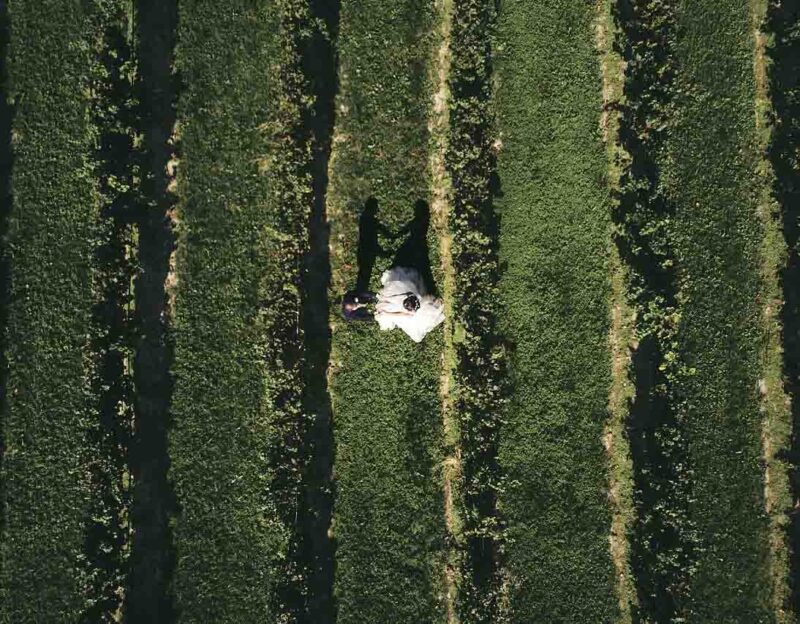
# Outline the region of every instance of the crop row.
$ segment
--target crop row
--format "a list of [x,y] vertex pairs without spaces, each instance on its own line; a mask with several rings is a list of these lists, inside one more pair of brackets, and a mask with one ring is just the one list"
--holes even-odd
[[760,315],[762,226],[757,213],[759,190],[756,176],[758,147],[754,117],[753,38],[749,3],[696,3],[690,8],[684,4],[624,2],[617,15],[626,67],[626,106],[622,115],[621,141],[631,157],[623,176],[617,215],[619,246],[631,269],[630,299],[637,311],[638,348],[632,368],[638,391],[630,422],[637,518],[633,531],[633,565],[639,588],[640,617],[660,620],[688,617],[695,621],[764,621],[768,618],[767,537],[764,510],[760,411],[758,391],[764,330]]
[[[442,555],[444,531],[441,467],[441,406],[439,396],[441,329],[417,346],[399,331],[381,333],[374,324],[346,324],[333,316],[331,388],[336,444],[336,501],[333,530],[337,546],[335,588],[339,622],[438,622],[444,583]],[[431,0],[410,0],[388,3],[376,0],[342,3],[338,44],[340,80],[328,202],[331,229],[334,296],[357,285],[377,291],[380,273],[396,263],[438,273],[438,245],[430,229],[428,158],[430,139],[427,123],[433,91],[429,68],[433,55],[435,11]]]
[[102,546],[115,539],[118,526],[118,457],[100,455],[109,448],[107,436],[113,435],[97,417],[100,407],[100,391],[96,383],[105,354],[96,352],[99,336],[94,323],[96,306],[102,302],[102,272],[94,261],[105,242],[108,224],[100,221],[104,202],[94,181],[99,136],[107,136],[94,121],[90,97],[91,87],[102,81],[90,59],[103,7],[20,1],[11,6],[12,39],[8,70],[9,98],[14,101],[13,142],[14,164],[10,187],[15,202],[8,223],[8,259],[11,265],[6,350],[8,373],[3,421],[5,450],[2,469],[4,522],[0,618],[5,622],[36,621],[43,619],[75,620],[102,600],[116,580],[95,566],[104,558]]
[[505,2],[499,9],[497,35],[497,123],[501,145],[498,158],[500,233],[499,259],[505,268],[498,287],[504,313],[500,328],[508,342],[511,398],[504,413],[499,446],[499,463],[507,479],[497,505],[504,524],[504,557],[507,573],[506,592],[511,622],[546,621],[612,622],[617,616],[616,582],[608,542],[611,521],[607,495],[607,460],[601,440],[606,421],[611,360],[609,349],[609,259],[610,201],[607,178],[608,164],[599,122],[602,102],[602,83],[595,45],[596,6],[592,3],[560,4],[530,0]]
[[494,197],[497,190],[495,136],[492,81],[491,38],[495,23],[495,4],[482,0],[465,0],[454,3],[452,18],[450,84],[450,108],[447,163],[452,189],[449,227],[453,235],[452,260],[455,279],[452,305],[455,355],[453,408],[459,422],[460,442],[463,552],[460,560],[459,611],[462,622],[499,622],[501,615],[501,566],[502,530],[497,517],[497,493],[502,486],[497,459],[497,447],[503,407],[506,400],[506,349],[497,327],[501,311],[498,295],[499,266],[497,242],[498,216],[494,208]]
[[175,306],[174,425],[170,443],[171,470],[181,511],[175,530],[177,557],[175,584],[177,605],[186,621],[242,621],[298,617],[303,608],[306,569],[297,556],[300,536],[296,521],[302,502],[301,486],[305,472],[304,439],[308,420],[303,404],[302,280],[312,194],[310,149],[303,125],[307,113],[306,83],[301,71],[300,27],[309,21],[307,3],[289,1],[255,7],[243,1],[221,11],[213,3],[198,0],[181,7],[177,64],[185,84],[177,115],[180,126],[177,281]]

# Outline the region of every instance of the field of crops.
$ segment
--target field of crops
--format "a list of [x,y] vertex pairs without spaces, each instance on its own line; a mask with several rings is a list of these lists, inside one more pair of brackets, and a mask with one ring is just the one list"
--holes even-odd
[[[57,622],[348,624],[797,623],[800,618],[800,176],[800,3],[795,0],[603,0],[569,3],[552,0],[0,0],[0,623]],[[343,318],[339,303],[346,290],[379,291],[384,270],[412,267],[443,304],[446,320],[418,344],[401,332]]]

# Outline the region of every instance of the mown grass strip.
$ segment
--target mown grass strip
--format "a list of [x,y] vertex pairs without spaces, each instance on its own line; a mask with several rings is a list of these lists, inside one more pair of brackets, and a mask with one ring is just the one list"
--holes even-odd
[[92,160],[95,134],[90,115],[91,17],[84,4],[41,0],[20,0],[9,7],[12,26],[9,74],[16,111],[13,127],[14,170],[11,184],[14,200],[8,231],[12,283],[6,352],[9,370],[4,436],[3,478],[2,601],[0,620],[9,623],[40,621],[78,621],[86,606],[90,570],[83,555],[93,492],[92,481],[99,462],[88,436],[96,426],[97,398],[89,383],[92,373],[90,346],[94,297],[92,266],[100,235],[98,226],[100,204],[94,181]]
[[498,18],[497,91],[498,124],[502,146],[498,160],[500,184],[500,261],[507,266],[499,285],[504,314],[501,329],[510,343],[510,379],[512,395],[500,436],[499,461],[509,480],[499,498],[500,514],[506,523],[504,555],[508,573],[510,621],[612,622],[618,615],[614,568],[609,551],[610,512],[607,498],[608,464],[602,442],[611,379],[609,344],[609,254],[610,218],[606,155],[599,126],[602,98],[600,67],[595,48],[596,7],[591,3],[560,4],[546,1],[514,0],[501,5]]
[[676,207],[671,228],[679,286],[680,319],[677,323],[675,357],[679,364],[673,383],[688,442],[687,459],[693,473],[688,511],[697,534],[685,614],[694,622],[756,622],[774,619],[770,604],[771,586],[768,573],[768,533],[764,505],[764,478],[762,462],[762,421],[759,393],[764,338],[762,261],[763,227],[757,212],[760,195],[758,171],[758,142],[754,112],[753,31],[749,0],[720,3],[707,0],[676,4],[675,76],[674,121],[667,137],[665,158],[661,163],[667,192]]
[[502,581],[500,571],[501,529],[497,515],[497,492],[503,484],[497,460],[498,433],[506,398],[507,353],[497,325],[501,312],[498,290],[500,267],[498,257],[498,219],[494,205],[497,183],[492,79],[491,38],[495,24],[495,4],[484,0],[456,0],[453,5],[450,120],[451,126],[445,163],[452,182],[452,208],[449,225],[452,235],[452,258],[454,277],[452,312],[454,363],[453,376],[453,409],[458,421],[461,469],[459,488],[462,501],[460,536],[462,550],[458,607],[461,622],[499,622]]
[[[442,509],[440,376],[442,335],[439,329],[417,346],[399,331],[380,333],[376,325],[343,324],[334,309],[331,383],[336,441],[336,503],[333,530],[337,545],[336,593],[339,622],[422,623],[440,621],[445,615],[442,549],[445,530]],[[429,70],[433,55],[434,4],[429,0],[405,0],[389,3],[378,0],[362,0],[342,4],[339,40],[340,82],[328,204],[331,228],[334,299],[356,284],[360,259],[364,275],[376,242],[385,250],[376,258],[367,285],[377,291],[379,274],[395,261],[403,265],[428,263],[438,275],[438,243],[424,221],[430,194],[428,167],[429,134],[427,122],[433,94]],[[373,231],[377,241],[366,235],[359,255],[359,220],[370,197],[376,202],[378,227],[361,227]],[[403,227],[414,224],[413,249],[409,249]]]
[[181,620],[231,622],[295,618],[303,571],[296,566],[294,529],[303,465],[300,436],[303,430],[302,390],[301,273],[310,207],[307,151],[295,136],[301,85],[296,79],[297,61],[290,29],[296,6],[289,2],[231,2],[222,9],[214,2],[195,0],[181,5],[176,62],[185,85],[178,111],[180,141],[177,280],[175,308],[174,429],[171,435],[171,471],[181,512],[175,529],[177,557],[174,587]]
[[[784,390],[787,396],[792,425],[789,454],[786,458],[791,464],[789,475],[792,496],[795,503],[800,497],[800,379],[800,164],[797,159],[797,146],[800,142],[800,3],[769,0],[767,7],[767,14],[764,29],[771,38],[766,50],[770,63],[768,70],[768,92],[772,124],[767,154],[774,174],[773,196],[778,206],[785,254],[779,276],[783,302],[780,311]],[[788,512],[788,525],[791,600],[783,607],[796,619],[800,611],[800,516]],[[789,508],[785,506],[782,510],[786,514]]]
[[443,483],[444,522],[447,533],[445,563],[446,620],[448,624],[458,623],[457,606],[462,560],[463,493],[461,486],[462,470],[459,426],[454,397],[454,378],[455,356],[453,337],[453,295],[455,287],[455,273],[452,254],[452,234],[449,224],[451,214],[452,190],[446,163],[450,128],[450,85],[452,54],[453,0],[436,1],[437,13],[437,48],[431,70],[434,91],[433,104],[428,122],[431,141],[429,164],[431,179],[431,204],[432,220],[438,241],[441,270],[441,297],[444,304],[445,317],[443,325],[442,366],[439,391],[441,400],[443,441],[442,477]]

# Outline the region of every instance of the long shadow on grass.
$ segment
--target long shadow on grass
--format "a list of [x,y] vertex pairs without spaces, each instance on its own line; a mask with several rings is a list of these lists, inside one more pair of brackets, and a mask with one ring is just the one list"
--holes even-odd
[[436,295],[438,294],[431,267],[428,240],[428,232],[430,224],[430,208],[427,202],[419,199],[414,205],[414,216],[410,222],[403,227],[397,235],[399,237],[406,236],[405,240],[398,249],[393,260],[393,266],[411,268],[415,269],[419,272],[427,292]]
[[331,332],[328,324],[329,312],[328,289],[331,277],[329,250],[329,230],[326,211],[326,195],[328,184],[328,163],[331,151],[335,112],[334,102],[338,86],[336,44],[338,36],[340,5],[339,0],[311,0],[310,7],[313,15],[325,25],[324,31],[318,30],[308,39],[302,57],[304,70],[316,99],[311,118],[306,120],[311,134],[313,156],[312,169],[313,203],[309,226],[310,245],[304,268],[302,319],[306,351],[304,371],[305,391],[303,399],[305,408],[311,417],[309,428],[304,437],[305,456],[308,460],[305,471],[299,521],[301,531],[299,553],[308,574],[306,602],[302,617],[307,624],[323,624],[335,622],[336,614],[333,592],[335,543],[329,534],[335,495],[333,478],[334,447],[331,404],[327,380],[327,370],[331,348]]
[[359,220],[359,232],[357,256],[358,268],[358,275],[355,289],[359,292],[369,291],[370,284],[375,263],[378,257],[387,257],[387,251],[382,248],[379,241],[379,233],[386,237],[391,237],[390,230],[380,223],[378,216],[378,202],[374,197],[370,197],[366,202]]
[[619,139],[631,160],[622,173],[614,218],[617,228],[616,245],[629,270],[628,292],[637,313],[636,334],[639,344],[632,354],[632,374],[636,395],[629,408],[627,431],[631,448],[636,519],[630,535],[632,568],[638,595],[637,622],[667,622],[679,617],[686,592],[692,552],[688,516],[687,446],[672,385],[675,366],[666,359],[675,331],[677,283],[669,225],[674,209],[662,191],[658,159],[664,149],[665,127],[670,119],[671,84],[674,73],[671,50],[675,29],[671,7],[646,0],[619,0],[615,6],[615,17],[620,33],[616,45],[627,64],[625,75],[626,106],[621,111]]
[[8,224],[12,205],[11,186],[10,182],[12,167],[11,132],[13,116],[13,108],[8,96],[8,74],[7,67],[10,29],[7,0],[0,0],[0,535],[4,534],[4,515],[2,508],[5,498],[2,476],[2,467],[5,448],[4,437],[4,419],[6,412],[6,394],[8,367],[5,357],[6,349],[6,331],[8,315],[8,301],[10,285],[10,267],[7,243]]
[[173,383],[170,373],[173,355],[169,326],[168,297],[165,288],[175,241],[170,215],[175,202],[167,190],[170,181],[167,166],[172,154],[171,137],[175,121],[176,80],[172,72],[178,14],[176,0],[136,0],[136,31],[139,71],[139,121],[144,137],[142,157],[142,202],[138,216],[139,233],[138,254],[140,271],[135,282],[136,335],[134,377],[136,389],[135,408],[135,426],[130,454],[130,468],[134,483],[131,520],[133,530],[129,574],[126,591],[125,619],[132,624],[154,624],[174,621],[176,616],[170,585],[175,562],[175,556],[170,519],[176,512],[175,494],[167,477],[169,468],[168,433],[171,426],[170,405]]
[[[767,30],[775,34],[774,44],[767,50],[772,63],[770,70],[770,94],[774,111],[774,130],[768,152],[776,176],[773,193],[781,208],[783,231],[788,250],[786,262],[781,274],[784,303],[781,314],[783,329],[783,345],[785,390],[790,398],[793,426],[789,456],[792,467],[790,482],[794,500],[800,500],[800,165],[797,160],[797,150],[800,143],[800,2],[780,2],[773,0],[769,3]],[[792,610],[800,613],[800,515],[797,511],[787,510],[790,515],[789,537],[791,549]]]

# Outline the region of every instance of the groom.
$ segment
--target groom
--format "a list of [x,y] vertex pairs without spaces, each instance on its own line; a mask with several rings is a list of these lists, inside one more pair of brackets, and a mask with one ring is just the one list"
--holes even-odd
[[374,293],[367,291],[362,291],[352,290],[345,293],[342,299],[342,314],[346,321],[373,321],[374,317],[367,307],[370,304],[374,304],[378,301],[378,297]]

